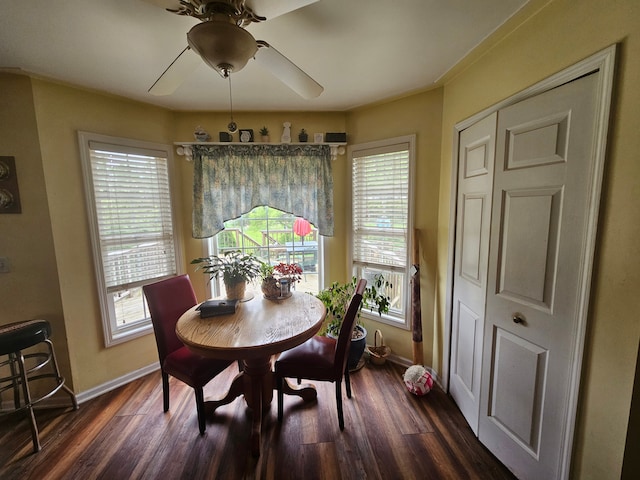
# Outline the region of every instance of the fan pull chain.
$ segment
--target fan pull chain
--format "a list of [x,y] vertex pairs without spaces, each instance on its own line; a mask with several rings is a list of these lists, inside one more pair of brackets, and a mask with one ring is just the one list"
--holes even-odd
[[229,124],[228,125],[228,130],[231,134],[237,131],[237,124],[234,122],[233,117],[233,110],[232,95],[231,80],[231,76],[230,74],[228,75],[229,87],[230,111],[230,116],[231,120]]

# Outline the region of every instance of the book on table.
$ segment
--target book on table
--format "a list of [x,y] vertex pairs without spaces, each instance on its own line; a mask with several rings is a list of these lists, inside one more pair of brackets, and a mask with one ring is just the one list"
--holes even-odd
[[238,300],[218,299],[211,299],[213,300],[208,300],[199,305],[196,310],[199,310],[201,318],[205,318],[222,315],[232,314],[236,311]]

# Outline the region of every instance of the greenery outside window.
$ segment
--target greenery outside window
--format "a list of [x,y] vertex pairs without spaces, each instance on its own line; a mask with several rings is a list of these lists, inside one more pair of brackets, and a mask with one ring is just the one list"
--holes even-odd
[[385,292],[391,299],[390,311],[381,317],[375,312],[369,318],[408,329],[409,292],[411,239],[413,211],[413,185],[415,157],[415,135],[351,146],[350,150],[351,170],[351,219],[350,260],[353,275],[359,278],[366,278],[370,284],[376,274],[381,274],[393,285]]
[[105,342],[107,347],[153,331],[142,289],[143,285],[174,275],[181,271],[178,236],[173,215],[171,192],[171,152],[168,146],[83,132],[79,132],[79,138],[88,211]]
[[[208,241],[209,254],[219,254],[229,251],[240,251],[253,254],[262,261],[274,265],[280,262],[287,263],[298,263],[303,269],[302,280],[294,286],[297,291],[317,293],[322,280],[321,243],[317,228],[308,224],[308,229],[301,231],[295,227],[297,222],[305,222],[304,219],[269,206],[259,206],[238,218],[224,222],[224,229]],[[217,296],[225,291],[214,279],[211,283],[211,296]],[[259,292],[259,284],[253,288]],[[309,231],[303,235],[298,234]]]

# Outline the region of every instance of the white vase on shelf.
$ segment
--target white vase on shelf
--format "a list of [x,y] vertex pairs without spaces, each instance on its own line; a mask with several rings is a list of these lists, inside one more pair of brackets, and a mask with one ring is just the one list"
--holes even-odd
[[281,143],[291,143],[291,123],[289,122],[284,122],[283,124],[284,130],[283,128],[283,133],[281,137]]

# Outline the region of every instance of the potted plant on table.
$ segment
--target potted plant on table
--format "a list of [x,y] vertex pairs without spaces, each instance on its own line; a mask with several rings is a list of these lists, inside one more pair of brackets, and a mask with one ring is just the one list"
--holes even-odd
[[306,143],[308,140],[308,135],[305,129],[303,127],[300,132],[298,136],[299,142],[304,143]]
[[297,264],[286,264],[281,262],[273,266],[267,263],[262,263],[260,270],[260,275],[262,279],[261,288],[265,297],[269,299],[281,299],[291,296],[291,288],[295,283],[300,281],[303,269]]
[[[360,323],[360,315],[363,305],[376,311],[381,315],[389,311],[390,299],[385,293],[385,289],[393,286],[381,274],[376,274],[365,290],[358,314],[358,320],[352,336],[350,351],[347,365],[350,371],[356,370],[366,347],[366,339],[367,331]],[[346,283],[333,282],[330,287],[321,291],[316,295],[323,303],[327,310],[327,320],[325,324],[325,334],[330,337],[337,338],[340,330],[345,312],[357,285],[357,280],[354,276],[351,281]]]
[[241,300],[244,296],[247,282],[256,278],[260,273],[261,262],[252,254],[246,254],[240,251],[231,251],[220,255],[214,255],[207,257],[197,258],[191,261],[191,264],[198,265],[196,271],[200,270],[204,273],[208,274],[210,279],[222,277],[226,292],[227,299],[234,300]]

